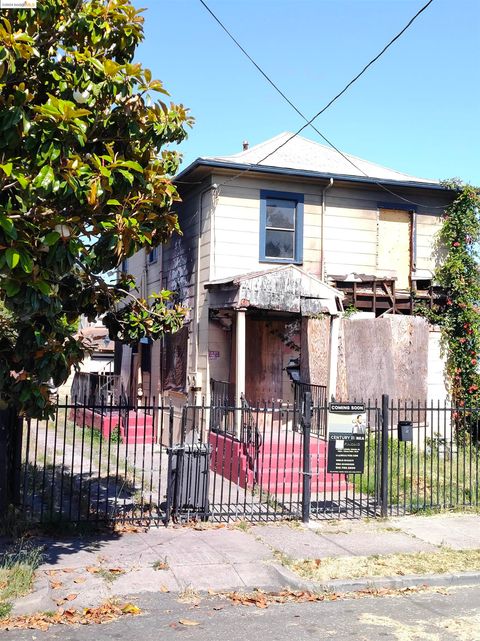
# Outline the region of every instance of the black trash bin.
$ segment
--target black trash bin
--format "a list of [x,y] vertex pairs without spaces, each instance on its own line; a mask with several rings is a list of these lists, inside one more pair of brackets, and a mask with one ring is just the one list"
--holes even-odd
[[399,441],[408,442],[413,442],[413,425],[412,421],[398,421],[398,437]]
[[172,518],[176,521],[184,519],[198,518],[204,521],[208,520],[210,514],[208,497],[209,489],[210,457],[212,449],[209,444],[199,443],[198,444],[182,445],[172,447],[167,449],[169,457],[168,472],[166,516],[166,523]]

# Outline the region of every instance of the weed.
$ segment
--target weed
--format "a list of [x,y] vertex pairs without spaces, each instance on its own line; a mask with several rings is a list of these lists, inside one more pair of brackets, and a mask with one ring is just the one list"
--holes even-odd
[[169,564],[166,556],[165,558],[164,556],[163,560],[157,559],[152,565],[153,569],[156,570],[168,570],[169,568]]
[[43,551],[41,547],[35,545],[31,542],[21,539],[0,555],[0,618],[7,616],[10,612],[12,606],[9,600],[17,598],[26,594],[30,591],[34,578],[36,570],[42,562],[43,555]]
[[105,581],[110,583],[118,579],[121,575],[125,574],[125,570],[118,568],[106,568],[102,567],[98,570],[97,575],[99,576]]
[[196,605],[200,603],[201,599],[198,591],[190,585],[188,585],[178,594],[178,601],[184,603]]
[[233,524],[234,528],[244,532],[248,532],[250,529],[250,525],[247,521],[243,520],[238,520],[240,521],[237,521]]
[[111,430],[110,435],[110,441],[113,443],[123,443],[121,434],[120,427],[117,425]]

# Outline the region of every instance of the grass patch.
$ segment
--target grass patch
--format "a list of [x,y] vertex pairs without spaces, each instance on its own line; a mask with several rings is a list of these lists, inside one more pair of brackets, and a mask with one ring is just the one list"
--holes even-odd
[[36,570],[42,562],[42,548],[21,540],[9,548],[0,557],[0,618],[8,617],[13,606],[10,601],[30,593]]
[[[455,506],[462,507],[480,504],[480,450],[473,444],[461,444],[449,443],[448,447],[427,439],[424,448],[419,448],[410,442],[403,442],[390,438],[388,444],[388,504],[393,505],[404,505],[412,511],[428,509],[448,509]],[[372,435],[366,440],[365,463],[365,473],[350,476],[356,491],[373,496],[378,492],[374,471],[379,464],[379,440]]]
[[295,560],[283,555],[278,556],[280,562],[304,578],[322,582],[335,579],[344,579],[373,577],[400,576],[413,574],[441,574],[480,570],[480,549],[470,550],[455,550],[444,547],[435,552],[402,553],[386,555],[377,555],[366,557],[330,557],[323,559],[315,559]]

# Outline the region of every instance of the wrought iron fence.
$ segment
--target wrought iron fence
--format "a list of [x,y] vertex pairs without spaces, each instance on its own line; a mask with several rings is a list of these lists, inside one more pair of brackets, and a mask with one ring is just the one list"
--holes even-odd
[[[167,403],[155,402],[135,407],[125,404],[58,402],[53,420],[23,423],[21,509],[30,522],[138,521],[149,523],[202,519],[227,522],[242,519],[253,522],[293,519],[371,516],[408,513],[414,511],[479,505],[479,465],[478,426],[479,408],[454,408],[440,404],[391,403],[385,397],[382,404],[366,403],[364,472],[351,475],[327,472],[328,440],[308,424],[311,417],[297,407],[272,404],[259,407],[220,406],[223,418],[218,420],[218,405],[186,406],[179,412]],[[313,405],[313,420],[317,410],[327,417],[327,407]]]
[[320,438],[326,438],[327,424],[327,407],[328,403],[327,396],[327,387],[323,385],[317,385],[304,383],[293,381],[294,397],[294,402],[297,408],[300,410],[304,396],[307,392],[311,395],[312,403],[312,431],[316,433]]

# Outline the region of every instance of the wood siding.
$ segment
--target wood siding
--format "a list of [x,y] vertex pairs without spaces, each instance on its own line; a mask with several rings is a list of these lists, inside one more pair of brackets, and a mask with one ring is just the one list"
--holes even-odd
[[[222,186],[215,211],[212,235],[215,250],[212,266],[212,278],[222,278],[251,271],[262,271],[275,264],[259,261],[260,223],[260,189],[304,193],[304,236],[303,269],[318,276],[321,272],[322,187],[296,181],[244,178],[239,182]],[[395,269],[386,269],[381,259],[379,267],[379,217],[387,194],[379,190],[358,186],[347,187],[335,185],[327,191],[324,225],[324,257],[326,274],[347,274],[353,272],[379,276],[392,276]],[[445,194],[439,193],[438,198],[418,192],[411,196],[414,200],[425,203],[426,207],[417,207],[416,222],[416,268],[434,271],[436,260],[432,255],[434,236],[441,223],[440,212],[428,211],[429,204],[436,206],[438,202],[447,200]],[[404,211],[404,204],[399,198],[398,222],[402,222],[409,213]],[[398,286],[407,286],[403,272]],[[405,261],[410,269],[410,257],[407,251]],[[388,209],[395,210],[395,202]]]

